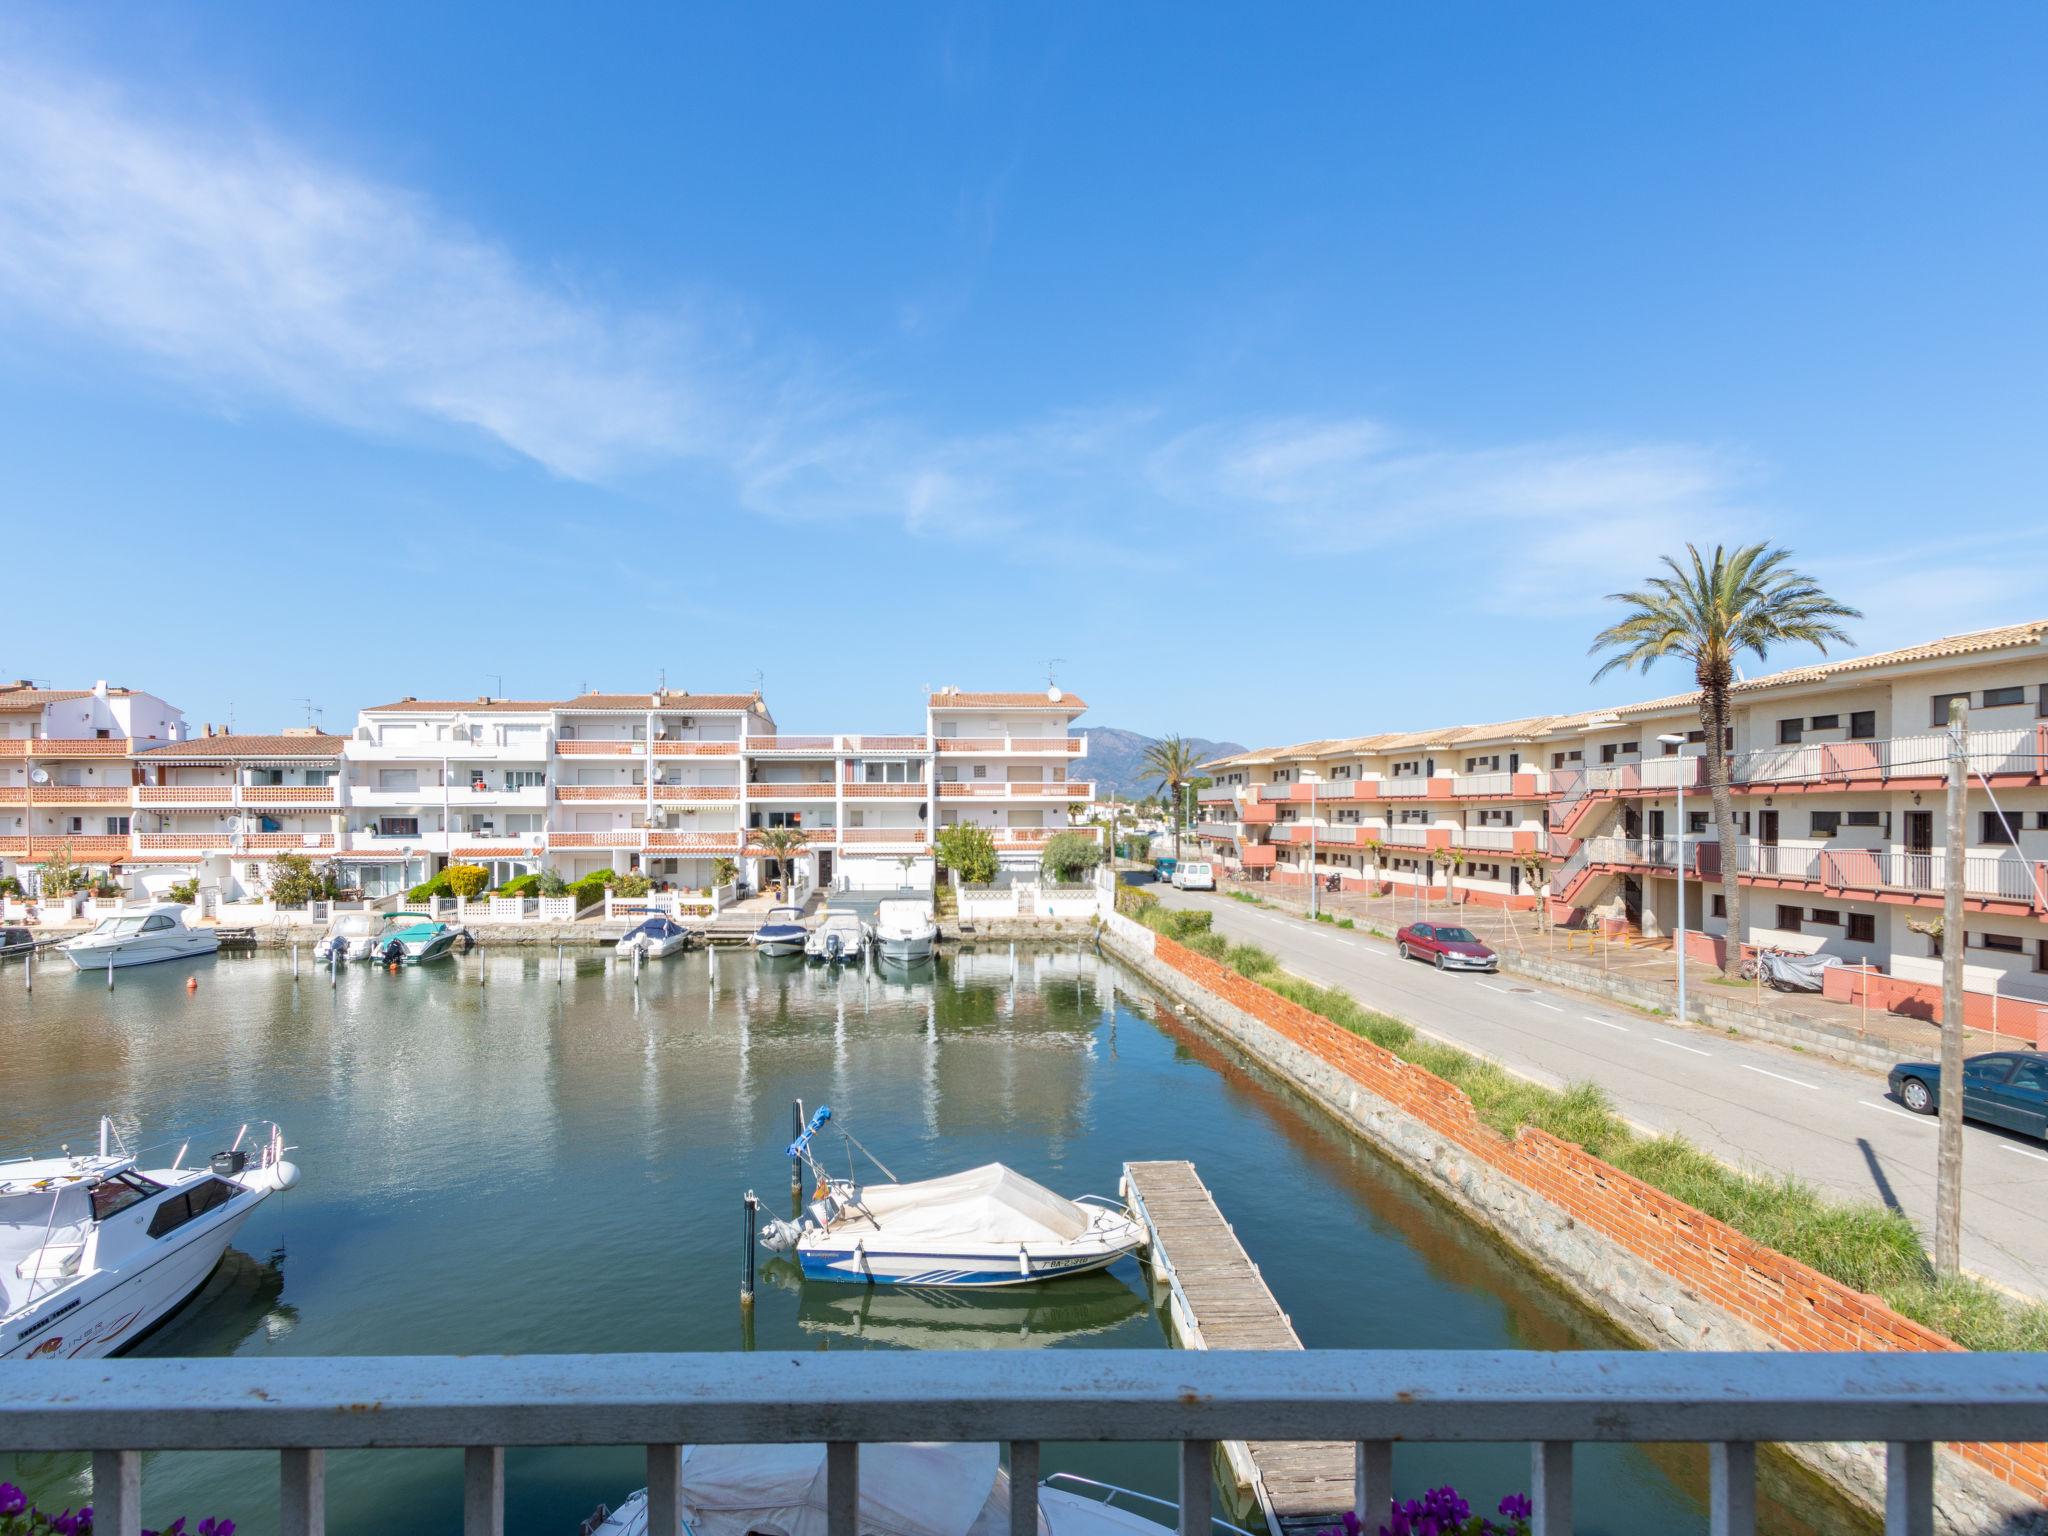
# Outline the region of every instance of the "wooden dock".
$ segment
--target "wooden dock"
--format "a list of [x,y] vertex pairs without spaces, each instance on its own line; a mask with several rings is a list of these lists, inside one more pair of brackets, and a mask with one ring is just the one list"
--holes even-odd
[[[1126,1199],[1148,1232],[1150,1269],[1165,1289],[1170,1329],[1183,1347],[1202,1350],[1301,1350],[1304,1345],[1190,1161],[1127,1162],[1122,1182]],[[1225,1457],[1238,1480],[1240,1501],[1257,1503],[1273,1536],[1306,1536],[1338,1525],[1344,1512],[1354,1508],[1356,1450],[1349,1442],[1226,1442]]]

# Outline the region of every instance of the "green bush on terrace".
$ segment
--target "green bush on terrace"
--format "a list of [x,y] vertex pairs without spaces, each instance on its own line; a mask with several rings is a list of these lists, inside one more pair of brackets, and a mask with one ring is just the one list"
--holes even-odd
[[1282,972],[1274,956],[1252,944],[1233,945],[1210,930],[1210,913],[1163,908],[1146,892],[1146,901],[1130,903],[1126,915],[1461,1088],[1485,1123],[1509,1138],[1526,1124],[1573,1143],[1631,1175],[1855,1290],[1878,1296],[1898,1312],[1972,1350],[2048,1350],[2048,1305],[2017,1300],[1971,1277],[1936,1279],[1916,1229],[1906,1215],[1875,1204],[1835,1200],[1796,1178],[1751,1174],[1732,1169],[1677,1135],[1645,1136],[1616,1114],[1604,1088],[1586,1081],[1557,1090],[1518,1077],[1495,1063],[1422,1036],[1402,1021],[1366,1008],[1341,989],[1322,987]]

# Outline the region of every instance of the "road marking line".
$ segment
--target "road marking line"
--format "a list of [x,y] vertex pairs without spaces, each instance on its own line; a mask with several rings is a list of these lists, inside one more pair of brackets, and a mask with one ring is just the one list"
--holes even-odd
[[1657,1043],[1698,1055],[1707,1056],[1712,1054],[1702,1050],[1670,1040],[1658,1039]]
[[2004,1149],[2019,1155],[2042,1161],[2048,1161],[2048,1155],[2001,1143]]
[[1510,989],[1486,983],[1476,983],[1480,988],[1505,995]]
[[1741,1064],[1744,1069],[1773,1078],[1779,1081],[1815,1091],[1820,1091],[1819,1086],[1769,1071],[1760,1067],[1748,1064]]
[[1561,1013],[1565,1011],[1562,1007],[1537,1000],[1533,998],[1529,1000],[1533,1006]]
[[1872,1101],[1857,1101],[1859,1104],[1907,1119],[1925,1128],[1937,1128],[1938,1120],[1933,1117],[1922,1116],[1890,1105],[1877,1103]]
[[1586,1021],[1609,1028],[1618,1032],[1629,1032],[1627,1027],[1610,1021],[1588,1015],[1581,1017]]

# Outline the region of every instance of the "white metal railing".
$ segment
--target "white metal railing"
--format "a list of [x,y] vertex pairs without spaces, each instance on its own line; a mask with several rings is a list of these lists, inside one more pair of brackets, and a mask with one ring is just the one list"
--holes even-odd
[[1454,832],[1454,841],[1460,846],[1477,850],[1512,852],[1515,846],[1516,829],[1509,827],[1467,827]]
[[1419,848],[1428,846],[1430,827],[1421,825],[1389,825],[1381,835],[1381,841],[1390,846]]
[[[1756,749],[1736,757],[1730,774],[1737,784],[1812,781],[1880,781],[1896,778],[1939,778],[1947,772],[1948,736],[1943,730],[1915,735],[1825,743],[1803,743]],[[2044,731],[2036,726],[1968,732],[1967,751],[1971,771],[1989,776],[2036,775],[2048,770],[2044,757]]]
[[1468,797],[1504,795],[1513,793],[1515,775],[1509,771],[1458,775],[1453,782],[1453,794]]
[[[1552,873],[1549,889],[1552,895],[1562,898],[1566,896],[1589,863],[1589,850],[1583,842],[1570,851]],[[1553,838],[1553,845],[1559,840]]]
[[1384,798],[1427,798],[1430,780],[1425,777],[1404,777],[1385,777],[1378,781],[1380,794]]
[[95,1529],[102,1536],[139,1536],[143,1451],[278,1451],[281,1531],[316,1536],[326,1528],[328,1451],[439,1447],[463,1450],[463,1536],[501,1536],[505,1522],[505,1447],[644,1445],[650,1532],[680,1529],[685,1443],[824,1444],[827,1536],[857,1536],[861,1444],[934,1440],[1006,1443],[1010,1452],[1009,1529],[1036,1530],[1042,1442],[1169,1442],[1178,1446],[1180,1536],[1210,1536],[1217,1441],[1345,1441],[1355,1444],[1353,1500],[1372,1522],[1393,1497],[1394,1444],[1522,1442],[1531,1446],[1528,1488],[1535,1536],[1566,1536],[1572,1526],[1576,1443],[1708,1443],[1710,1526],[1731,1536],[1754,1533],[1759,1442],[1884,1444],[1887,1536],[1931,1536],[1938,1442],[2032,1442],[2048,1439],[2048,1375],[2025,1353],[1743,1353],[1427,1351],[1233,1352],[1085,1350],[1015,1353],[707,1354],[51,1361],[23,1374],[0,1404],[0,1450],[91,1454]]

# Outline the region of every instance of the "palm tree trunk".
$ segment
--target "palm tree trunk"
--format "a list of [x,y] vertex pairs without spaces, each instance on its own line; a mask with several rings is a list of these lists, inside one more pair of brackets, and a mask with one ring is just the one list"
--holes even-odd
[[1727,701],[1725,681],[1703,687],[1701,702],[1710,793],[1721,864],[1721,881],[1726,913],[1726,936],[1721,963],[1722,975],[1733,979],[1740,970],[1743,929],[1737,836],[1732,803],[1729,760],[1723,749]]
[[1181,856],[1182,824],[1182,807],[1183,799],[1181,782],[1175,781],[1170,786],[1172,797],[1172,821],[1174,841],[1174,856],[1177,864]]

